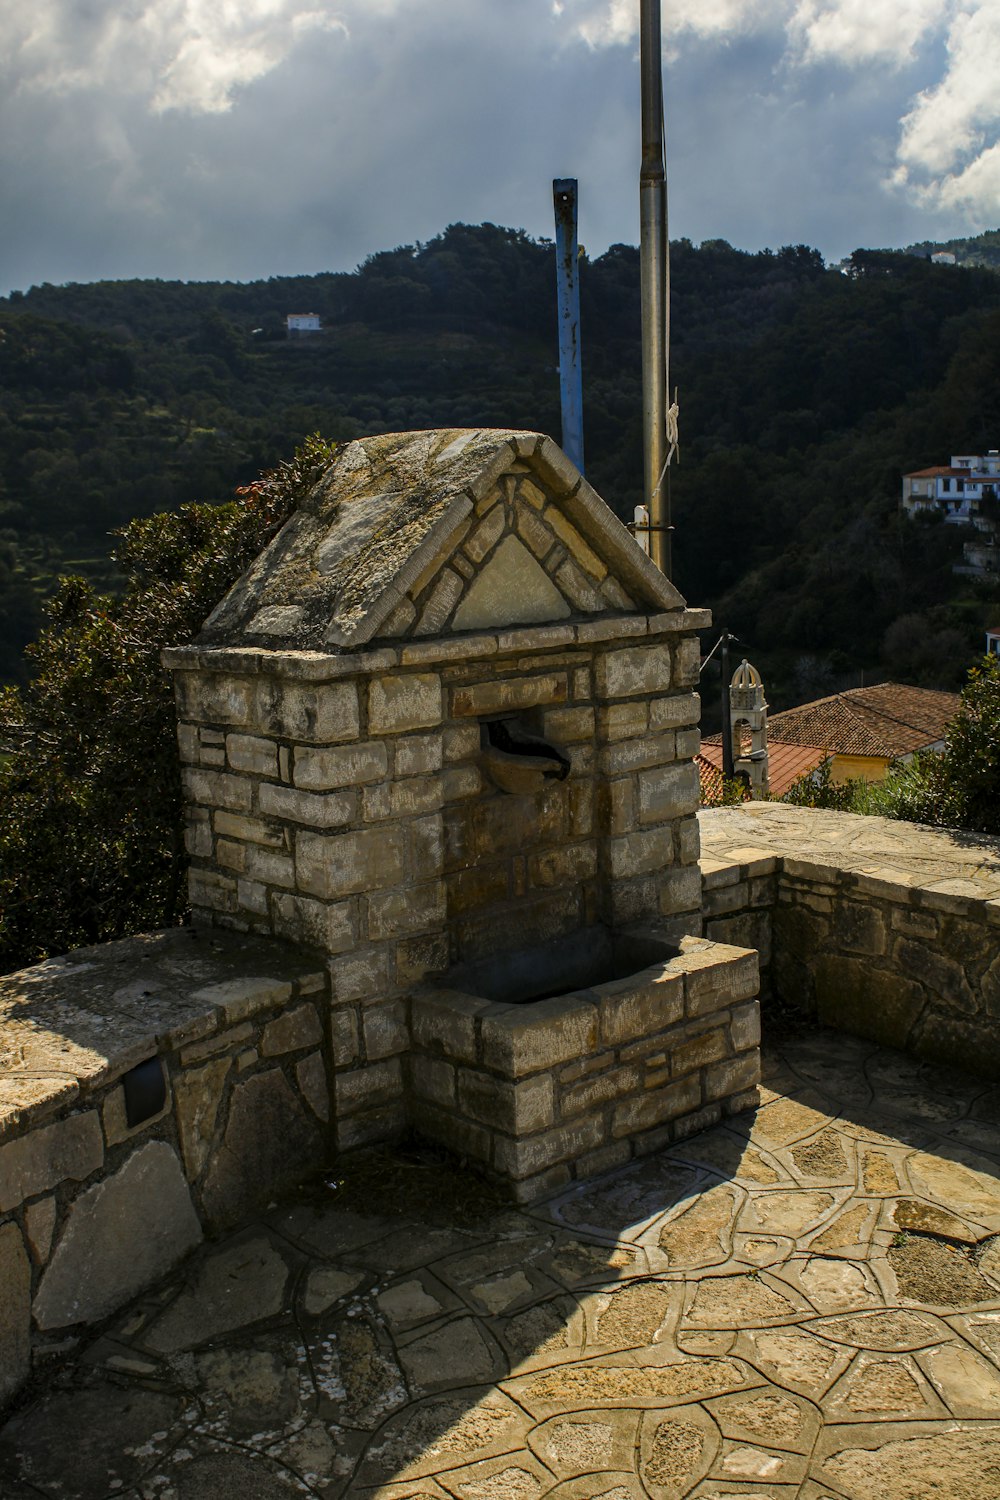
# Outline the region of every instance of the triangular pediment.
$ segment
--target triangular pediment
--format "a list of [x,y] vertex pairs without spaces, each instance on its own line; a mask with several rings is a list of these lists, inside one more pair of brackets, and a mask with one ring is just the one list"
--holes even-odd
[[539,625],[587,615],[683,608],[685,602],[551,439],[538,434],[487,430],[394,434],[351,443],[339,453],[311,495],[221,603],[206,624],[200,641],[212,645],[255,645],[284,649],[351,649],[375,640],[446,635],[519,625]]
[[467,631],[523,624],[540,624],[568,617],[572,611],[567,601],[538,561],[516,536],[508,534],[498,544],[490,558],[467,586],[450,622],[452,631]]

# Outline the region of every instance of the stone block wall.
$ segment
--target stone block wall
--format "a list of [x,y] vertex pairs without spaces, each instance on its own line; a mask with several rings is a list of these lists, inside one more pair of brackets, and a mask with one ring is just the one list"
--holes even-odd
[[777,993],[797,996],[819,1021],[925,1057],[996,1078],[1000,1061],[1000,906],[911,884],[785,858],[773,920],[772,981]]
[[512,1184],[516,1199],[527,1202],[577,1179],[601,1173],[756,1104],[760,1071],[757,955],[720,944],[685,938],[678,956],[628,977],[531,1005],[506,1005],[443,988],[415,993],[412,1002],[412,1048],[408,1064],[411,1116],[421,1132],[485,1166]]
[[[761,956],[761,1001],[772,998],[821,1023],[994,1079],[1000,1069],[1000,901],[968,879],[950,878],[934,866],[939,832],[909,827],[907,834],[918,869],[847,869],[835,856],[803,858],[762,848],[734,848],[727,854],[715,839],[711,855],[704,857],[704,936],[757,948]],[[990,867],[990,841],[981,840],[983,868]]]
[[[36,1360],[70,1349],[82,1328],[102,1320],[166,1272],[204,1236],[240,1219],[281,1187],[321,1165],[328,1151],[327,976],[306,958],[272,943],[181,930],[85,950],[0,979],[0,1404],[18,1390]],[[163,1106],[141,1123],[129,1125],[124,1087],[129,1071],[153,1059],[154,1081],[164,1084]]]
[[[557,937],[599,922],[615,928],[647,917],[672,923],[676,938],[699,928],[696,747],[699,613],[680,609],[653,616],[614,617],[409,643],[348,655],[184,649],[165,654],[175,673],[191,859],[191,895],[197,918],[217,925],[287,938],[326,954],[331,982],[334,1115],[340,1148],[387,1137],[405,1124],[406,999],[415,985],[460,963]],[[501,793],[484,774],[480,752],[481,723],[512,715],[553,742],[573,762],[569,778],[524,795]]]
[[735,850],[732,857],[717,858],[713,855],[703,856],[701,861],[703,884],[702,906],[704,935],[712,940],[754,949],[758,952],[760,969],[760,995],[762,1000],[771,995],[773,911],[777,903],[781,859],[765,850]]

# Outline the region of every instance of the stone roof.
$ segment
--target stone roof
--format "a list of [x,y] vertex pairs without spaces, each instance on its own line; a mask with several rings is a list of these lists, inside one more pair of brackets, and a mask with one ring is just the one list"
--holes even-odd
[[959,694],[890,683],[849,690],[768,717],[769,738],[799,745],[823,747],[835,754],[889,759],[906,755],[944,740],[947,725],[960,708]]
[[310,494],[208,619],[198,644],[307,650],[351,649],[376,639],[436,635],[508,625],[530,625],[607,612],[683,609],[685,601],[551,439],[535,432],[454,429],[386,435],[358,440],[343,448]]

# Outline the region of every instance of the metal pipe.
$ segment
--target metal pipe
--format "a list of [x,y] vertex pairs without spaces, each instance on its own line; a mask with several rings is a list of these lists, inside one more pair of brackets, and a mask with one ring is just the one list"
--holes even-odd
[[669,253],[663,112],[661,0],[640,0],[642,156],[640,178],[642,342],[644,460],[644,497],[650,515],[651,558],[668,578],[671,573],[671,526],[667,485],[668,446],[667,417],[669,382]]
[[560,376],[563,450],[581,473],[584,469],[582,370],[580,328],[580,298],[578,256],[578,185],[575,179],[555,179],[553,183],[556,236]]
[[734,754],[729,659],[729,644],[736,639],[725,631],[722,638],[721,663],[722,689],[721,693],[722,715],[722,749],[723,775],[726,780],[734,780]]

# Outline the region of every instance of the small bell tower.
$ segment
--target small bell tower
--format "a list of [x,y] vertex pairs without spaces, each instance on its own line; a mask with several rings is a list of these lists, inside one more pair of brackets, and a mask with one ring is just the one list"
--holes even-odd
[[[730,688],[730,731],[734,771],[737,777],[746,781],[754,795],[766,794],[768,790],[767,704],[760,674],[745,658],[732,677]],[[745,742],[744,728],[749,732],[749,748]]]

